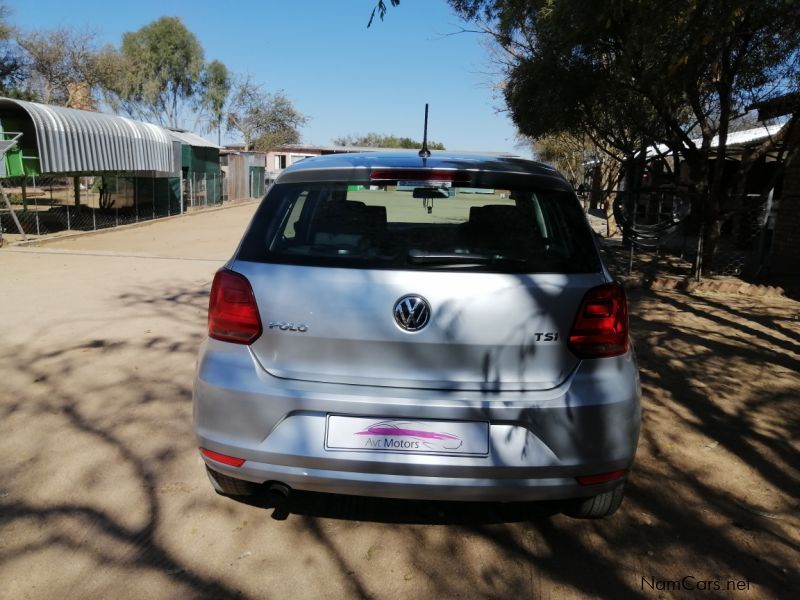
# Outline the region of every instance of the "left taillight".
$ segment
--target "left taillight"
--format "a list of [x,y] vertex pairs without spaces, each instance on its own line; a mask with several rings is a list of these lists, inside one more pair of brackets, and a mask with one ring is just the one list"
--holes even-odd
[[220,269],[215,275],[212,285],[209,303],[208,318],[208,333],[211,338],[228,342],[248,345],[255,341],[262,334],[262,324],[252,288],[249,281],[243,276],[226,269]]

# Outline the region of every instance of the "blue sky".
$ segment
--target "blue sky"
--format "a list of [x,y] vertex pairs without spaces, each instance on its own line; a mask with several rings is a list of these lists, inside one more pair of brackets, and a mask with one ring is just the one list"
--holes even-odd
[[119,45],[123,32],[135,30],[161,16],[179,16],[200,41],[207,60],[220,59],[234,72],[251,75],[269,91],[283,89],[299,109],[311,118],[302,132],[304,143],[329,144],[333,137],[354,133],[376,132],[421,139],[424,103],[430,103],[429,139],[444,143],[448,149],[515,151],[515,128],[501,109],[503,101],[491,90],[491,64],[478,34],[454,34],[461,24],[444,0],[403,0],[398,8],[390,9],[384,22],[377,20],[369,30],[365,26],[376,0],[305,0],[216,2],[176,0],[121,2],[114,1],[6,0],[13,11],[9,21],[24,30],[71,26],[95,30],[101,42]]

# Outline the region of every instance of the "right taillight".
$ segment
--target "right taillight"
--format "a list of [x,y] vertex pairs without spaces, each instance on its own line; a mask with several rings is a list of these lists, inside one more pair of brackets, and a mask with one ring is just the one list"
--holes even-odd
[[244,276],[222,268],[215,275],[212,285],[209,303],[208,318],[208,333],[211,338],[223,341],[242,344],[250,344],[262,334],[262,326],[254,295],[250,283]]
[[623,287],[617,283],[611,283],[593,288],[587,292],[583,299],[569,335],[568,345],[572,352],[581,358],[596,358],[618,356],[628,351],[629,337],[627,303]]

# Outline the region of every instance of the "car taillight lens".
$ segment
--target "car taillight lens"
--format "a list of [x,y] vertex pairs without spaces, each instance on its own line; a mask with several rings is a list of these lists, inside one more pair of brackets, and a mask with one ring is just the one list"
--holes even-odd
[[596,287],[588,291],[584,297],[570,333],[568,345],[572,352],[581,358],[596,358],[617,356],[627,352],[629,344],[629,334],[627,304],[623,287],[615,282]]
[[242,344],[250,344],[262,334],[262,326],[254,295],[249,281],[243,276],[225,269],[220,269],[216,274],[213,280],[209,303],[208,320],[208,333],[211,338],[223,341]]

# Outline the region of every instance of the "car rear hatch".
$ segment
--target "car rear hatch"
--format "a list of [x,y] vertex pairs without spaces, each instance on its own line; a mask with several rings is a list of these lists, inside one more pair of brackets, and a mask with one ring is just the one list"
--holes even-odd
[[[382,386],[500,391],[548,389],[559,385],[576,366],[578,359],[567,349],[566,339],[582,298],[588,289],[603,282],[601,274],[564,275],[542,274],[536,275],[379,271],[236,262],[232,268],[247,277],[252,285],[265,332],[250,347],[264,370],[278,377],[311,381]],[[418,296],[429,303],[431,314],[428,324],[417,332],[405,330],[395,317],[395,304],[406,295]]]
[[[569,333],[586,291],[606,282],[590,231],[574,195],[562,189],[542,188],[539,182],[509,184],[502,178],[467,181],[462,172],[405,171],[403,177],[375,169],[362,181],[325,181],[322,171],[311,181],[275,185],[262,203],[231,267],[251,283],[264,331],[250,347],[263,369],[278,377],[310,381],[380,386],[498,391],[550,389],[564,381],[580,361],[567,347]],[[410,309],[430,311],[426,323],[409,322]]]

